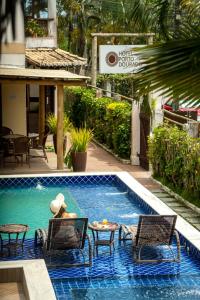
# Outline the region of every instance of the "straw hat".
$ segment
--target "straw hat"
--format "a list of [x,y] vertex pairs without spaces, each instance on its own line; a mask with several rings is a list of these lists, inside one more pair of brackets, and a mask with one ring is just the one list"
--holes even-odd
[[54,200],[51,201],[50,205],[50,209],[51,211],[54,215],[55,216],[57,215],[61,208],[61,207],[66,208],[67,206],[65,202],[64,203],[65,199],[65,198],[63,194],[61,193],[59,193]]

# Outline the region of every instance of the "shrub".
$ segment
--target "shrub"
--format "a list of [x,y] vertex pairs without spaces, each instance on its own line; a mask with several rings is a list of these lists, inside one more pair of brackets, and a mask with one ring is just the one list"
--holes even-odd
[[148,143],[149,147],[148,155],[153,169],[153,176],[162,178],[165,181],[171,184],[176,190],[181,192],[181,194],[190,195],[192,194],[193,196],[198,198],[200,195],[200,139],[190,137],[186,132],[180,129],[175,126],[170,126],[166,124],[155,129],[152,137],[150,138]]
[[110,98],[104,97],[100,98],[96,98],[93,90],[84,88],[70,88],[66,93],[66,97],[70,96],[73,93],[74,100],[71,106],[70,114],[70,118],[73,123],[75,127],[86,127],[92,129],[94,136],[99,142],[104,144],[112,150],[118,155],[122,158],[130,159],[131,118],[131,105],[126,102],[120,102],[114,101]]

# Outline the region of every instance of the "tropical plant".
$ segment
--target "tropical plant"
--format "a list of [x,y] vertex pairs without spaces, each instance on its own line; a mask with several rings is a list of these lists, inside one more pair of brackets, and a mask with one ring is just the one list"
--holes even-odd
[[[56,135],[57,133],[57,118],[53,113],[49,113],[51,114],[48,114],[46,121],[47,126],[49,127],[50,133]],[[63,135],[65,136],[67,132],[71,130],[72,126],[72,125],[67,115],[65,114],[64,113],[63,124]]]
[[96,27],[100,22],[100,18],[98,13],[98,9],[91,0],[57,0],[58,14],[58,39],[60,46],[67,50],[77,54],[81,56],[86,56],[87,49],[88,45],[88,40],[92,27],[94,31]]
[[[133,27],[132,24],[131,14],[132,8],[132,0],[120,0],[112,1],[104,0],[100,1],[96,0],[57,0],[58,14],[58,42],[60,46],[69,51],[88,58],[88,63],[90,63],[91,49],[91,32],[131,32]],[[102,41],[116,44],[120,41],[115,37],[110,40],[103,39]],[[128,40],[121,37],[125,42]],[[134,28],[135,33],[138,28]]]
[[149,138],[148,149],[148,153],[150,161],[152,165],[153,172],[153,176],[160,180],[165,184],[169,185],[183,196],[187,197],[192,201],[196,199],[198,200],[196,204],[199,206],[200,188],[200,139],[190,137],[186,132],[174,126],[173,127],[168,124],[165,124],[154,129],[154,133],[153,136]]
[[[167,41],[147,47],[147,48],[138,50],[140,57],[143,62],[143,66],[140,71],[139,84],[140,93],[144,93],[144,91],[156,90],[167,97],[171,97],[177,101],[185,99],[185,102],[196,100],[196,103],[200,103],[200,20],[200,3],[196,0],[191,1],[180,0],[178,1],[174,1],[175,6],[174,9],[173,25],[167,27],[166,24],[162,24],[165,29],[165,35],[163,35]],[[167,4],[168,1],[163,1],[161,2]],[[163,8],[162,12],[166,14],[166,12]]]
[[74,152],[85,152],[87,149],[88,145],[91,140],[93,136],[92,130],[84,128],[78,128],[80,129],[74,128],[73,128],[70,133],[71,146],[71,150]]
[[45,36],[45,31],[38,23],[36,19],[28,19],[25,24],[25,31],[27,36],[33,36],[35,35],[40,37]]
[[141,52],[141,59],[144,61],[145,67],[140,71],[141,75],[139,82],[140,92],[144,93],[144,90],[156,90],[167,97],[171,97],[177,100],[181,100],[185,99],[187,103],[196,99],[196,104],[200,103],[200,34],[198,39],[177,41],[169,42],[161,45],[149,47]]
[[84,128],[78,128],[80,129],[74,128],[73,128],[70,133],[70,136],[71,146],[64,160],[68,168],[71,169],[72,165],[72,157],[73,153],[82,152],[86,152],[88,147],[89,142],[92,140],[93,135],[92,130]]

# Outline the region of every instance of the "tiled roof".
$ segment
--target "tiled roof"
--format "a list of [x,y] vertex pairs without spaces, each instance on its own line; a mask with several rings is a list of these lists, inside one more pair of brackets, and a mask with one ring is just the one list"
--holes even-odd
[[59,68],[64,67],[81,66],[86,65],[87,61],[83,58],[65,51],[61,49],[57,48],[52,49],[50,48],[33,48],[35,49],[29,48],[31,49],[26,49],[26,62],[30,64],[38,67]]

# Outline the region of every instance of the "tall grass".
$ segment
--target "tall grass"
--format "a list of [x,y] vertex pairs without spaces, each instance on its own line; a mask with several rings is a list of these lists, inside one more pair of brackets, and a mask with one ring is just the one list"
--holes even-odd
[[[57,134],[57,118],[53,113],[49,113],[46,120],[46,123],[49,128],[51,133],[53,134]],[[67,132],[71,130],[72,126],[72,125],[67,115],[65,114],[64,113],[63,122],[63,133],[65,136]]]
[[72,146],[71,147],[71,151],[80,152],[85,152],[87,149],[88,145],[91,140],[93,136],[92,130],[84,128],[78,128],[80,129],[74,128],[73,128],[70,133],[70,137]]

